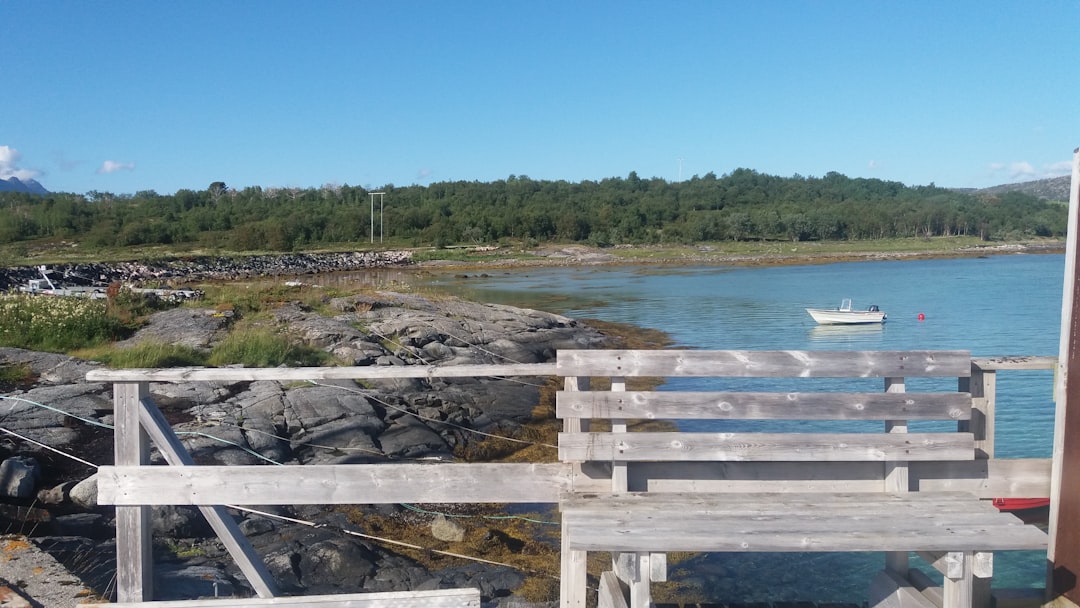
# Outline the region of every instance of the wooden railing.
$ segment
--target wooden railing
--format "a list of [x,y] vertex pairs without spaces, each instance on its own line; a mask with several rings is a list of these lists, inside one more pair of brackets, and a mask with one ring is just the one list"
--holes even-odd
[[[238,369],[96,370],[87,375],[88,381],[113,383],[115,415],[115,466],[99,468],[99,503],[116,505],[117,594],[120,605],[139,606],[153,599],[150,512],[151,505],[194,505],[205,515],[260,599],[244,599],[244,605],[343,607],[479,606],[479,592],[455,590],[417,594],[371,594],[283,598],[268,570],[225,509],[225,505],[439,503],[555,503],[568,490],[589,491],[591,482],[564,463],[505,464],[383,464],[319,466],[196,466],[150,396],[150,383],[274,381],[410,378],[489,377],[540,377],[557,375],[554,363],[519,365],[499,365]],[[981,483],[957,485],[957,475],[912,463],[912,474],[922,489],[970,491],[983,498],[1049,496],[1050,459],[1003,460],[994,458],[995,373],[1015,369],[1054,369],[1055,357],[974,358],[970,389],[978,415],[972,415],[971,430],[986,458],[961,465],[982,467]],[[158,449],[169,466],[149,466],[151,445]],[[205,605],[188,602],[153,602],[154,607]],[[698,479],[694,487],[707,487],[707,479]],[[603,484],[591,487],[605,492]]]
[[[116,504],[117,594],[120,604],[135,606],[153,600],[150,511],[152,505],[194,505],[203,513],[261,600],[247,599],[244,605],[313,606],[311,597],[283,598],[266,567],[222,505],[440,503],[554,503],[570,483],[569,467],[561,464],[357,464],[330,466],[196,466],[150,396],[151,382],[212,382],[331,380],[364,380],[398,378],[507,377],[554,376],[554,364],[507,365],[295,368],[252,369],[248,368],[132,370],[99,370],[88,373],[87,380],[113,383],[115,426],[115,466],[98,468],[99,504]],[[478,590],[447,590],[414,594],[360,594],[320,597],[316,605],[324,607],[480,607]],[[158,449],[169,466],[149,466],[151,443]],[[188,605],[153,602],[153,606]]]

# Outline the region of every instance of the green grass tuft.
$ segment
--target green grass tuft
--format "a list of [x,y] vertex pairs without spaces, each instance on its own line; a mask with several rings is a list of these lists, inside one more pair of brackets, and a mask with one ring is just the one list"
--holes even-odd
[[284,336],[269,329],[253,327],[235,330],[212,350],[208,361],[209,365],[218,366],[240,364],[249,367],[306,366],[333,365],[333,358],[329,354],[307,346],[293,344]]
[[180,345],[146,341],[131,347],[123,348],[106,347],[87,352],[78,353],[84,357],[99,361],[113,368],[160,368],[205,366],[208,358],[206,354],[192,348]]

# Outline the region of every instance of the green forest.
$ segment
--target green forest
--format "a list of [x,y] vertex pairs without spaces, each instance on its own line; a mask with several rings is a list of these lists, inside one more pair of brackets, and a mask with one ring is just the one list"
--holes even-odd
[[100,192],[38,194],[0,193],[0,245],[67,239],[94,248],[161,245],[245,252],[299,250],[377,244],[409,247],[496,244],[503,242],[576,242],[602,247],[623,244],[683,244],[720,241],[851,241],[909,237],[974,236],[988,241],[1065,236],[1068,207],[1021,193],[990,194],[843,176],[833,171],[822,177],[777,177],[744,168],[719,177],[712,173],[677,182],[656,178],[642,179],[633,171],[627,177],[578,182],[534,180],[522,175],[492,182],[460,181],[378,189],[381,197],[364,188],[345,185],[303,189],[229,188],[225,182],[215,182],[204,190],[181,190],[169,195],[144,190],[131,195]]

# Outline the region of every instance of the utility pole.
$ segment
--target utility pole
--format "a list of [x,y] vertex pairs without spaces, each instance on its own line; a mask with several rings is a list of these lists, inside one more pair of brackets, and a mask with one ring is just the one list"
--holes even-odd
[[370,242],[374,244],[374,198],[377,194],[380,198],[380,243],[382,242],[383,234],[383,222],[382,217],[384,192],[370,192]]

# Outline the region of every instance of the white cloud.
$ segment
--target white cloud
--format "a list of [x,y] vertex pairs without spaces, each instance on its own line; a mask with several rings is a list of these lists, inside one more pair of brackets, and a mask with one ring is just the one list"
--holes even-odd
[[1072,161],[1064,160],[1048,165],[1047,167],[1047,171],[1055,176],[1058,176],[1070,174],[1072,170]]
[[996,162],[990,163],[988,167],[992,175],[1002,175],[1006,178],[1016,181],[1030,181],[1067,175],[1071,170],[1071,161],[1061,161],[1048,164],[1038,167],[1027,161],[1017,161],[1008,163]]
[[135,163],[127,163],[110,160],[106,160],[97,171],[98,174],[109,174],[121,171],[133,171],[135,168]]
[[0,179],[6,179],[14,177],[20,180],[28,180],[33,179],[40,175],[39,171],[19,168],[18,163],[21,158],[21,154],[17,150],[6,145],[0,146]]
[[1010,163],[1008,170],[1011,178],[1016,178],[1031,177],[1037,174],[1037,172],[1034,166],[1028,162],[1024,161]]

